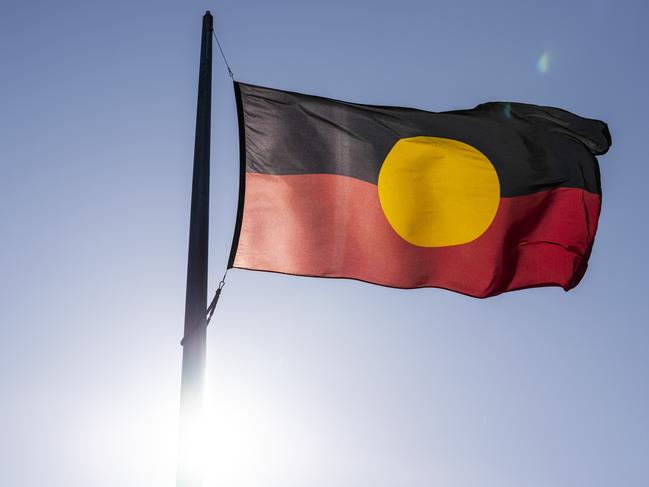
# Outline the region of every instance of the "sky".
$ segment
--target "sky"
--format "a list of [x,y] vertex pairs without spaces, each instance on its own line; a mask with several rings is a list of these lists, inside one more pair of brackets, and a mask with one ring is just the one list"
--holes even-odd
[[[642,0],[510,1],[218,1],[1,2],[0,12],[0,484],[13,487],[174,486],[191,176],[201,17],[208,8],[237,80],[362,103],[416,107],[434,111],[469,108],[486,101],[517,101],[559,107],[609,123],[614,145],[601,159],[603,208],[589,270],[579,287],[567,293],[558,288],[529,289],[481,300],[438,289],[395,290],[353,281],[314,279],[232,270],[208,332],[205,486],[239,487],[396,487],[596,487],[649,485],[649,291],[647,163],[649,4]],[[225,270],[235,219],[238,173],[238,140],[234,97],[228,73],[215,51],[213,85],[210,274],[210,295]]]

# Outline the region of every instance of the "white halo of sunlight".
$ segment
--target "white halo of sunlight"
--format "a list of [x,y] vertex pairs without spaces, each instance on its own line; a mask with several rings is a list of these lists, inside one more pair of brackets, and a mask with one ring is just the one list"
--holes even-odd
[[291,483],[312,478],[313,472],[321,469],[334,440],[318,418],[311,417],[298,401],[287,404],[281,392],[276,394],[268,394],[266,389],[249,383],[244,386],[237,385],[232,377],[228,382],[211,381],[207,373],[204,407],[204,455],[203,472],[204,486],[255,487],[276,483],[280,479],[291,479]]
[[112,397],[109,402],[89,405],[79,419],[79,437],[67,439],[79,442],[83,455],[75,460],[82,478],[99,481],[96,485],[137,485],[141,487],[170,486],[175,485],[177,450],[178,402],[176,397],[165,397],[153,394],[146,395],[146,401],[141,400],[145,395],[141,395],[134,400],[138,393],[130,394],[123,393],[118,397]]

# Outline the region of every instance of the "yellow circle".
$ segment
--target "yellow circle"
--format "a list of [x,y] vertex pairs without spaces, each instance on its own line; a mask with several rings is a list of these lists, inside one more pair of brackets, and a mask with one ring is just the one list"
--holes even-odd
[[378,178],[378,190],[381,207],[389,223],[402,238],[414,245],[424,247],[440,247],[464,244],[476,239],[485,232],[494,219],[500,200],[500,189],[499,180],[495,169],[487,157],[474,147],[456,140],[434,137],[420,136],[401,139],[395,144],[383,163]]

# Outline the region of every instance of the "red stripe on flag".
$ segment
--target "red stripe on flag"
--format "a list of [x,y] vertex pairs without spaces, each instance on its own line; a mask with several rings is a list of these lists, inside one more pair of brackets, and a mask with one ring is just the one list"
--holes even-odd
[[391,227],[383,214],[375,185],[350,177],[320,174],[282,176],[248,173],[246,177],[246,192],[242,228],[233,267],[309,276],[351,278],[387,286],[403,288],[439,287],[478,297],[485,297],[520,288],[554,285],[569,289],[577,285],[583,275],[594,237],[600,208],[600,197],[581,189],[558,188],[529,195],[501,199],[497,214],[490,228],[475,241],[454,247],[432,248],[416,247],[403,240]]

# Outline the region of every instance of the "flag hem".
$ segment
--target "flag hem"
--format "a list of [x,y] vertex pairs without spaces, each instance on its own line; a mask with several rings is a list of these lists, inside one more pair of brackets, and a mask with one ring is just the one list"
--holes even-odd
[[447,287],[430,285],[425,285],[410,287],[404,287],[380,283],[359,278],[346,276],[336,276],[301,274],[265,269],[246,267],[233,265],[231,268],[235,269],[296,277],[354,281],[390,289],[404,290],[429,289],[437,289],[451,292],[465,296],[481,300],[521,290],[540,288],[561,288],[564,292],[568,292],[576,288],[576,287],[584,276],[583,273],[577,282],[570,282],[567,287],[555,282],[549,282],[518,287],[483,295],[471,294]]
[[239,82],[233,79],[233,85],[235,96],[238,122],[239,142],[239,157],[240,161],[239,174],[239,190],[237,208],[237,213],[230,254],[228,260],[227,269],[233,268],[233,266],[237,251],[239,242],[243,218],[245,199],[246,175],[246,149],[245,130],[243,108]]

